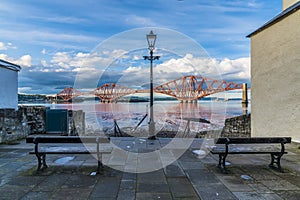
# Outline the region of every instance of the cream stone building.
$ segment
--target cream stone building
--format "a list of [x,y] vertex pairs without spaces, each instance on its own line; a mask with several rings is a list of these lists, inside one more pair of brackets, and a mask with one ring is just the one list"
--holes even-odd
[[300,9],[300,0],[283,0],[282,12],[252,33],[246,37],[251,37],[251,131],[252,136],[288,136],[292,137],[292,141],[300,143]]

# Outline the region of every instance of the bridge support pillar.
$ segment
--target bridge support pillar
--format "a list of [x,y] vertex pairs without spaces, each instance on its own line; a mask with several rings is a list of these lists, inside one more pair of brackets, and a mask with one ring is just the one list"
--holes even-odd
[[248,98],[247,87],[247,83],[243,83],[242,96],[242,104],[243,114],[247,114],[248,110]]

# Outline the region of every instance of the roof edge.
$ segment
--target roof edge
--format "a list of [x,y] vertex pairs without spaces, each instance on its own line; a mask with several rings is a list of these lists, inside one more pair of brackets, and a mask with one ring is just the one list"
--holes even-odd
[[259,28],[248,35],[245,37],[249,38],[258,33],[271,26],[277,22],[282,20],[284,18],[290,15],[300,9],[300,1],[298,1],[298,2],[289,7],[273,18],[269,21],[267,22]]
[[15,71],[19,72],[22,68],[20,66],[10,62],[0,59],[0,67],[1,67]]

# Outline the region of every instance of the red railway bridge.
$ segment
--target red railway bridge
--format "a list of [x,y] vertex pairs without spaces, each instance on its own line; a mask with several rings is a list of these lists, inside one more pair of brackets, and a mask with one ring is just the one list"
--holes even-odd
[[[175,98],[181,101],[193,101],[204,97],[213,94],[217,93],[231,90],[242,89],[243,84],[239,84],[232,82],[227,82],[222,80],[218,80],[210,78],[206,78],[201,76],[185,76],[160,85],[154,88],[154,92],[164,94]],[[138,93],[142,93],[151,92],[148,90],[135,90],[118,84],[112,83],[106,83],[92,91],[88,92],[81,92],[75,89],[70,87],[66,88],[56,95],[61,98],[65,101],[69,101],[76,97],[83,95],[93,95],[100,98],[102,102],[117,102],[119,98],[128,95]]]

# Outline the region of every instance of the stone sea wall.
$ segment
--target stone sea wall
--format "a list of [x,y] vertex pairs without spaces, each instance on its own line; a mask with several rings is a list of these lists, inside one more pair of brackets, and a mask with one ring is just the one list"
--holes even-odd
[[28,134],[29,130],[29,128],[27,125],[26,120],[26,116],[21,112],[16,111],[13,109],[0,109],[0,143],[11,141],[13,141],[24,137]]
[[[10,109],[0,109],[0,143],[9,143],[16,140],[23,138],[31,134],[46,134],[46,111],[51,108],[40,106],[19,106],[18,110]],[[85,129],[85,113],[81,110],[76,111],[68,110],[68,120],[69,124],[68,135],[75,135],[82,134]]]
[[245,114],[247,115],[236,116],[238,117],[229,118],[225,120],[225,124],[221,134],[221,137],[251,137],[251,114]]
[[[23,138],[31,134],[42,134],[46,133],[46,111],[51,108],[40,106],[20,106],[18,110],[10,109],[0,109],[0,143],[8,143],[15,140]],[[240,116],[227,119],[226,118],[223,130],[217,130],[207,131],[201,132],[196,135],[197,138],[208,137],[251,137],[251,118],[250,114]],[[76,111],[68,110],[68,135],[84,135],[86,131],[85,122],[85,113],[81,110]],[[158,134],[158,137],[171,137],[175,134],[172,132],[167,132],[165,131]]]
[[24,120],[29,128],[29,132],[26,134],[32,134],[45,133],[46,128],[45,130],[46,122],[45,124],[46,118],[46,110],[50,109],[49,107],[39,106],[19,106],[18,110],[17,112],[22,114],[23,115],[25,120]]
[[68,110],[68,116],[69,124],[68,135],[84,135],[85,131],[85,113],[81,110]]

